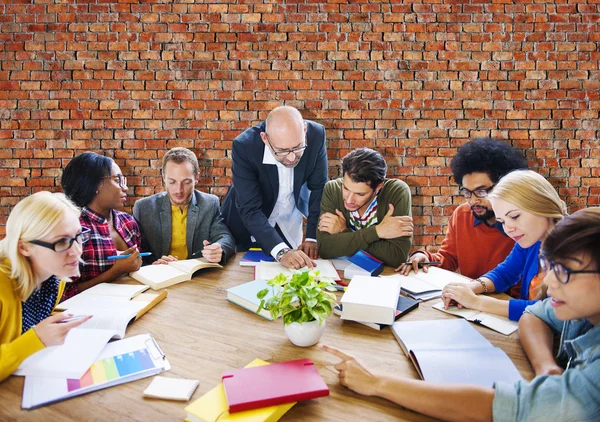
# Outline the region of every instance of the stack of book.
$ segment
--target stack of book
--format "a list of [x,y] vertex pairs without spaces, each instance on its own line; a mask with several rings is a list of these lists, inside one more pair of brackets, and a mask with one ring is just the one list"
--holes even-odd
[[391,325],[395,322],[398,302],[401,287],[399,279],[364,276],[354,276],[350,282],[341,300],[342,308],[341,319],[371,323]]

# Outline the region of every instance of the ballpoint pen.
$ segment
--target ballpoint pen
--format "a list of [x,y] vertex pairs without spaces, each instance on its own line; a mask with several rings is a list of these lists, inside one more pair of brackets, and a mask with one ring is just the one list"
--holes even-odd
[[[117,255],[109,256],[105,259],[109,260],[113,260],[129,258],[132,255],[130,254],[120,254],[122,255]],[[151,252],[141,252],[140,254],[139,252],[139,257],[144,257],[148,256],[152,254]]]
[[[427,265],[430,266],[437,266],[441,265],[441,262],[439,261],[435,261],[431,262],[419,262],[418,264],[418,268],[422,268],[422,267]],[[412,261],[408,261],[404,263],[408,265],[412,265]]]

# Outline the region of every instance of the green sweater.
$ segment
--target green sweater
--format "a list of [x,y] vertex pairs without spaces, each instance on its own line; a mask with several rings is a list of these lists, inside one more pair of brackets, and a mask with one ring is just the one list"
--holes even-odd
[[[411,243],[411,237],[401,237],[393,239],[380,239],[377,233],[375,225],[361,230],[353,231],[347,226],[345,231],[335,234],[331,234],[317,230],[317,238],[320,257],[326,259],[352,255],[362,249],[381,260],[387,265],[396,267],[407,260]],[[388,179],[379,193],[378,198],[377,218],[380,223],[388,211],[388,204],[392,203],[394,207],[394,216],[411,216],[411,196],[409,186],[404,182],[397,179]],[[349,219],[349,214],[344,205],[342,193],[342,178],[330,181],[325,185],[321,202],[321,215],[328,212],[336,215],[336,208],[343,213],[347,223]]]

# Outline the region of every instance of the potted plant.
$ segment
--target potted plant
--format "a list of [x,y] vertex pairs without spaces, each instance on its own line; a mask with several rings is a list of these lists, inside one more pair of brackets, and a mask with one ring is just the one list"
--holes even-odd
[[[257,293],[257,297],[261,300],[257,312],[263,309],[268,310],[273,318],[283,317],[285,331],[292,344],[303,347],[312,346],[318,342],[325,328],[325,319],[331,314],[336,301],[335,295],[329,292],[335,291],[333,279],[319,275],[319,271],[305,270],[293,272],[291,276],[280,274],[267,282],[272,287],[264,289]],[[265,299],[271,289],[273,295]]]

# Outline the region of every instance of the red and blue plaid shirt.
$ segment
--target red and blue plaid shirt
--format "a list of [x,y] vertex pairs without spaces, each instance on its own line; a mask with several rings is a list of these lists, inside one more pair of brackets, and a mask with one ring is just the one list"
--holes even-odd
[[[79,278],[73,277],[71,283],[67,283],[63,296],[63,300],[76,295],[79,291],[77,286],[79,282],[86,281],[94,278],[108,270],[115,262],[107,260],[107,256],[117,255],[117,250],[110,234],[110,230],[108,220],[104,217],[94,212],[85,206],[81,211],[80,221],[82,228],[86,228],[90,229],[90,239],[83,244],[82,259],[86,264],[80,264],[80,270],[81,274]],[[128,247],[136,246],[141,248],[141,239],[139,226],[133,217],[129,214],[112,209],[114,227],[119,234],[124,240]]]

